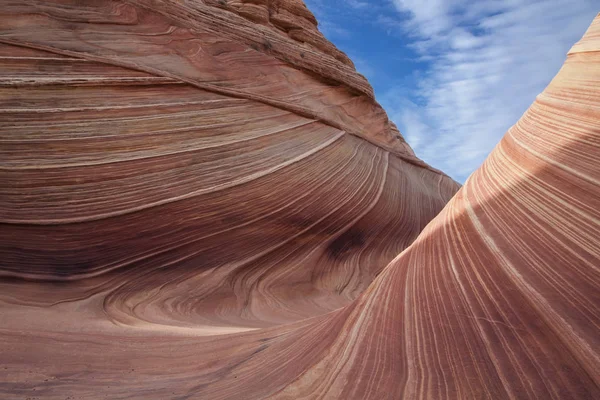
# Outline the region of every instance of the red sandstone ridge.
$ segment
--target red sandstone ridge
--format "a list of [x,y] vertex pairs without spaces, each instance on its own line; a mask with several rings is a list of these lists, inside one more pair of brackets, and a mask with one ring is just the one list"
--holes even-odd
[[[77,1],[39,2],[4,1],[2,13],[2,42],[70,57],[72,61],[62,66],[64,74],[78,58],[80,67],[72,71],[89,84],[102,82],[113,86],[127,79],[140,83],[144,81],[162,79],[233,98],[247,99],[317,121],[367,140],[409,162],[426,167],[414,154],[380,106],[374,101],[372,89],[364,77],[356,72],[350,60],[319,33],[314,17],[300,0],[205,1],[105,1],[96,2],[93,6],[81,7]],[[30,67],[11,77],[13,84],[41,85],[41,78],[32,82]],[[6,48],[7,55],[14,50]],[[101,65],[94,70],[92,65]]]
[[279,399],[600,398],[600,249],[599,157],[600,143],[600,16],[570,52],[563,69],[460,191],[456,182],[417,159],[373,98],[371,88],[348,59],[321,36],[313,16],[300,1],[57,1],[1,2],[0,28],[0,398]]

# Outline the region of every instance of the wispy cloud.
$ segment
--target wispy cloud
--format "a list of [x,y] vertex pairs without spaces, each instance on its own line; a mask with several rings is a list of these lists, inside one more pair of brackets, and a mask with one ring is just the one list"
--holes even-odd
[[365,1],[355,0],[345,0],[345,3],[349,6],[355,9],[361,9],[369,7],[369,2]]
[[379,100],[419,157],[463,182],[482,162],[510,126],[515,123],[558,71],[570,46],[579,39],[600,8],[595,0],[304,0],[319,19],[322,32],[354,60],[358,70],[370,79]]
[[483,0],[477,2],[458,0],[391,0],[399,13],[395,17],[383,16],[389,26],[394,23],[410,41],[410,45],[423,60],[429,61],[424,71],[415,71],[415,79],[420,80],[416,90],[407,94],[404,87],[392,87],[381,99],[382,103],[420,157],[461,181],[477,168],[509,127],[514,124],[559,69],[569,48],[583,33],[598,11],[597,3],[585,0],[509,0],[505,1]]

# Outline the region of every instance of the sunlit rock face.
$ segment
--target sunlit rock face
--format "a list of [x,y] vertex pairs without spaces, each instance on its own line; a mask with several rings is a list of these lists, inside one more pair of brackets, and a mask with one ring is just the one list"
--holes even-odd
[[453,180],[419,160],[373,98],[372,89],[347,58],[318,32],[314,18],[301,1],[0,1],[0,398],[279,399],[486,398],[600,398],[600,245],[600,18],[572,50],[561,72],[461,190]]

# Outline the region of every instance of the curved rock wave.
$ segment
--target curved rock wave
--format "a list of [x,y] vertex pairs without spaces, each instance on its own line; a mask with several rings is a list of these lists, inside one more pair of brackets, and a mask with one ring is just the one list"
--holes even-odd
[[373,98],[372,89],[347,58],[319,34],[314,17],[300,1],[150,1],[4,2],[0,15],[0,301],[1,398],[282,398],[594,398],[600,396],[600,252],[599,152],[600,117],[600,16],[572,49],[559,74],[457,194],[460,185],[418,159]]
[[[372,89],[347,58],[319,34],[314,18],[301,2],[266,3],[140,2],[99,1],[93,2],[4,2],[0,16],[0,154],[0,224],[0,293],[2,325],[8,335],[25,330],[35,335],[109,335],[112,341],[145,334],[169,342],[173,335],[214,336],[278,326],[319,316],[344,307],[359,296],[392,258],[408,246],[458,189],[456,182],[417,159],[372,96]],[[269,19],[259,23],[243,10],[268,9]],[[50,397],[70,392],[60,385],[42,393]],[[6,370],[18,372],[32,361],[17,362]],[[10,395],[32,393],[32,386]]]

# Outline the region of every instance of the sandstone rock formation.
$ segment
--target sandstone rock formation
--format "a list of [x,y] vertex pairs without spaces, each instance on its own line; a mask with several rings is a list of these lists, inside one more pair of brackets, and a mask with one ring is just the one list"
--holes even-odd
[[431,222],[458,189],[456,182],[419,160],[375,101],[370,87],[348,59],[317,32],[315,19],[300,1],[31,1],[1,1],[0,28],[0,398],[192,398],[196,399],[321,398],[594,398],[600,396],[600,248],[599,152],[600,142],[600,17],[571,51],[563,69],[482,166]]

